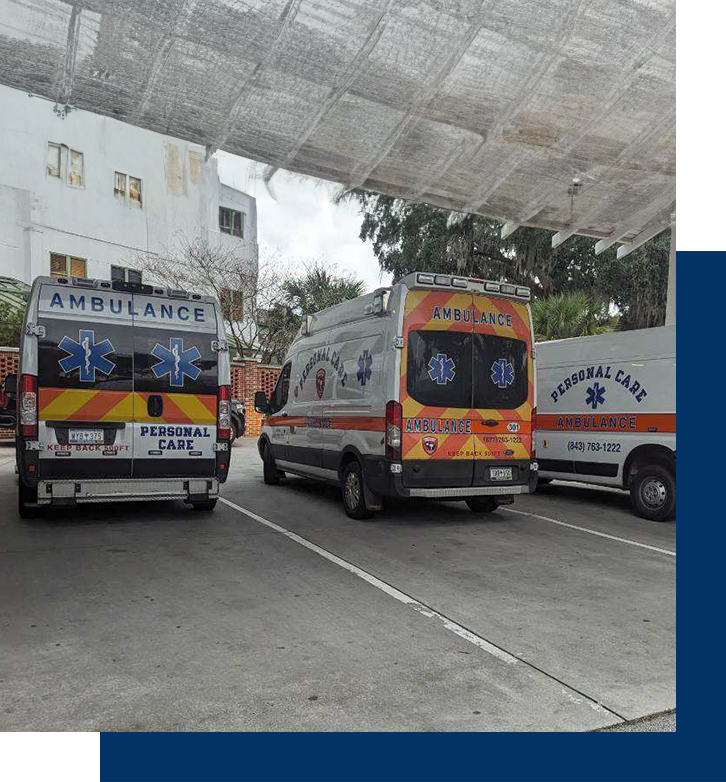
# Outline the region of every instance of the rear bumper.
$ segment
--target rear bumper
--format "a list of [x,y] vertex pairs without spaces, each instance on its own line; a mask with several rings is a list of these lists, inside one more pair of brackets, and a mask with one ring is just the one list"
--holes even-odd
[[[527,470],[521,470],[517,473],[522,476],[526,475],[526,480],[519,480],[507,483],[492,482],[482,479],[477,480],[477,485],[453,485],[405,486],[400,463],[392,462],[380,457],[371,457],[363,458],[363,468],[367,486],[373,493],[383,496],[406,498],[413,497],[443,499],[462,499],[481,496],[507,496],[534,493],[537,483],[537,462],[526,462]],[[522,466],[521,460],[518,464]]]
[[219,481],[215,478],[195,478],[119,479],[38,480],[38,505],[72,505],[84,503],[165,500],[180,499],[190,502],[195,502],[216,498],[219,493]]

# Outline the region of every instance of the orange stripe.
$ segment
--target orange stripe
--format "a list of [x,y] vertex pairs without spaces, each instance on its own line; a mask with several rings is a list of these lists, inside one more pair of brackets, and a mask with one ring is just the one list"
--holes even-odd
[[68,416],[66,420],[91,421],[100,421],[104,415],[125,399],[131,392],[103,391],[97,391],[92,398],[73,413]]
[[552,431],[606,432],[641,432],[676,433],[676,413],[652,413],[648,414],[626,413],[619,412],[603,414],[591,413],[538,414],[537,419],[537,430]]
[[44,407],[48,405],[67,389],[59,388],[41,387],[39,390],[39,405],[41,412]]

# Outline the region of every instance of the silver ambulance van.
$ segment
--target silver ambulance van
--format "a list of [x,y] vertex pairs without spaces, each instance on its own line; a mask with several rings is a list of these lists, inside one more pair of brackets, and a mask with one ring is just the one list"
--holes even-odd
[[474,512],[490,512],[521,494],[535,490],[537,473],[532,441],[535,395],[533,343],[528,288],[503,283],[446,275],[412,273],[393,285],[306,317],[290,348],[277,385],[269,401],[259,392],[255,407],[267,415],[259,442],[266,484],[276,484],[285,472],[339,483],[346,512],[353,518],[367,518],[380,507],[385,496],[464,500]]
[[72,506],[79,503],[137,500],[183,499],[199,510],[212,510],[228,473],[230,452],[230,364],[218,302],[209,296],[120,281],[40,277],[32,285],[20,349],[17,407],[17,456],[20,516],[30,516],[45,506]]

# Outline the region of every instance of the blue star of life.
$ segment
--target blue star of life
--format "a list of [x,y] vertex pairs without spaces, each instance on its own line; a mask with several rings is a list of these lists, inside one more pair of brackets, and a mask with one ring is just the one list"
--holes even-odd
[[593,386],[588,388],[586,395],[586,405],[590,405],[594,411],[597,407],[597,406],[605,403],[605,399],[606,387],[602,386],[596,381]]
[[58,347],[69,355],[58,361],[63,372],[68,373],[78,369],[80,382],[96,382],[96,370],[108,376],[115,368],[115,363],[104,356],[114,352],[114,347],[107,338],[96,345],[94,330],[79,329],[77,341],[68,336],[64,336],[59,343]]
[[182,338],[169,338],[169,348],[157,343],[151,352],[160,362],[152,366],[152,370],[157,379],[168,375],[171,387],[183,387],[185,375],[193,381],[197,379],[201,373],[201,369],[193,363],[202,357],[198,349],[195,345],[185,350]]
[[371,370],[373,359],[368,350],[364,350],[362,355],[358,359],[358,365],[357,378],[361,385],[361,386],[365,386],[367,381],[371,379],[372,370]]
[[491,379],[494,384],[502,390],[513,383],[515,378],[514,368],[512,363],[503,358],[493,362],[491,369]]
[[454,361],[444,353],[439,353],[435,356],[432,356],[428,364],[429,376],[432,381],[440,385],[443,385],[454,380],[456,374]]

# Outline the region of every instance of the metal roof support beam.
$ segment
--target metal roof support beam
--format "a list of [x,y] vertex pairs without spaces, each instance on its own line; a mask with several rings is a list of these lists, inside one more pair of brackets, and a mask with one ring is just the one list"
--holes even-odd
[[501,239],[505,239],[513,233],[520,227],[520,223],[510,222],[505,222],[501,230]]
[[654,237],[666,230],[668,227],[661,224],[650,230],[643,232],[630,242],[622,245],[618,248],[617,253],[618,260],[625,257],[633,251]]

